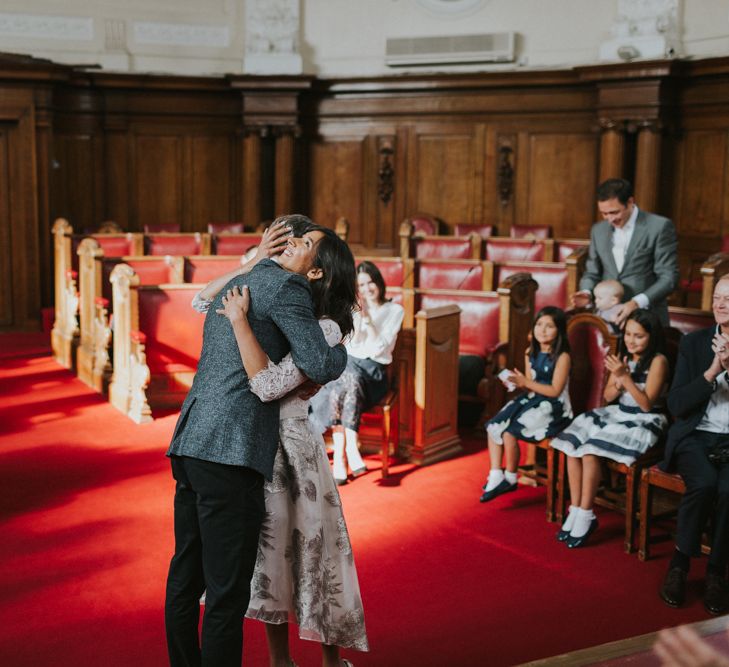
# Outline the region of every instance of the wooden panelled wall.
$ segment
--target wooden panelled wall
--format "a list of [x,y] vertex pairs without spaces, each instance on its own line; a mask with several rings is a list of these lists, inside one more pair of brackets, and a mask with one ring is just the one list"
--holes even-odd
[[183,231],[204,231],[208,222],[242,220],[251,225],[296,209],[331,227],[341,215],[350,221],[350,241],[358,252],[389,254],[397,252],[397,231],[402,218],[421,210],[453,223],[490,223],[505,235],[512,224],[549,224],[560,237],[586,237],[595,215],[594,188],[601,178],[622,175],[634,181],[639,206],[673,217],[680,233],[682,271],[717,249],[721,235],[729,232],[729,57],[694,62],[662,61],[587,67],[553,71],[326,80],[309,77],[186,77],[125,75],[90,72],[23,57],[0,57],[0,330],[37,328],[40,308],[52,303],[50,228],[56,216],[66,217],[78,231],[95,228],[102,220],[115,220],[129,231],[140,231],[147,222],[179,222]]

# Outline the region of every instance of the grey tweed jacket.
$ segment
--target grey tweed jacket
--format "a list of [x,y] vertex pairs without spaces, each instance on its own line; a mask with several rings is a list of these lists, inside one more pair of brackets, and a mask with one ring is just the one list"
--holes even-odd
[[202,351],[193,385],[184,402],[167,454],[190,457],[218,463],[253,468],[270,480],[278,441],[279,417],[278,402],[264,403],[251,392],[231,324],[226,317],[214,312],[222,306],[222,297],[231,286],[247,284],[251,294],[251,305],[248,318],[255,336],[271,360],[277,364],[290,350],[297,367],[307,376],[321,385],[339,377],[346,365],[347,354],[343,346],[329,347],[314,313],[308,283],[302,276],[286,271],[270,260],[262,260],[246,275],[236,277],[217,295],[207,313],[204,326]]
[[664,325],[669,324],[667,298],[677,286],[679,277],[676,233],[672,221],[664,217],[639,210],[632,236],[626,254],[623,268],[619,273],[612,252],[612,239],[613,229],[608,221],[597,222],[592,227],[588,258],[585,272],[580,281],[580,289],[591,291],[600,280],[617,279],[625,288],[624,301],[628,301],[637,294],[645,293],[650,301],[650,307],[660,318]]

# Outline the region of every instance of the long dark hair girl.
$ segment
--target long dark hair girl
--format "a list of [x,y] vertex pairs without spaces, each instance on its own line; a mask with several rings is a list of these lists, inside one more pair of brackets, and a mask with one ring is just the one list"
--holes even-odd
[[357,274],[366,273],[375,284],[377,286],[379,293],[378,299],[380,304],[381,304],[389,300],[385,297],[386,288],[384,279],[378,267],[373,263],[364,259],[357,267]]
[[[649,335],[648,345],[640,357],[639,361],[634,371],[636,374],[644,372],[648,370],[654,357],[658,354],[665,354],[665,342],[662,324],[657,316],[653,311],[639,308],[633,311],[627,318],[626,323],[633,320],[643,328]],[[629,354],[622,338],[620,339],[619,356],[622,359]]]
[[551,317],[557,330],[557,335],[554,341],[549,355],[551,359],[556,360],[564,352],[570,352],[570,347],[566,329],[567,318],[563,310],[554,306],[546,306],[539,310],[534,318],[531,331],[530,350],[530,357],[536,357],[541,350],[540,345],[534,334],[534,329],[539,319],[544,316]]

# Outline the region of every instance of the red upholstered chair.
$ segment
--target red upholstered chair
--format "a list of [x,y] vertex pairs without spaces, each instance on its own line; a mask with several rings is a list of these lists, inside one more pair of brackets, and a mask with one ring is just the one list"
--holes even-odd
[[364,261],[372,262],[379,270],[387,287],[412,287],[413,283],[413,260],[396,257],[366,256],[357,256],[354,263],[357,265]]
[[538,284],[534,305],[535,313],[545,306],[555,306],[563,309],[567,308],[569,300],[568,277],[568,270],[566,264],[541,262],[509,262],[502,264],[494,264],[494,283],[497,284],[512,275],[523,272],[530,273],[532,277]]
[[542,239],[551,238],[552,234],[551,226],[547,225],[512,225],[510,229],[510,237],[513,238],[536,239]]
[[180,233],[180,223],[155,223],[153,224],[144,224],[144,234],[161,233]]
[[244,233],[240,234],[230,233],[225,234],[217,234],[212,237],[212,252],[216,255],[235,255],[242,256],[253,247],[260,245],[262,234],[258,233]]
[[220,234],[243,233],[246,231],[244,223],[240,222],[220,222],[218,223],[208,223],[207,230],[210,234]]
[[457,224],[453,226],[453,235],[458,236],[467,236],[471,234],[475,234],[485,239],[494,235],[494,225],[479,225]]
[[669,306],[669,318],[670,326],[678,330],[684,334],[711,326],[715,323],[714,317],[712,311],[705,311],[700,309]]
[[515,239],[499,237],[492,237],[484,241],[485,251],[485,259],[495,262],[508,262],[513,261],[520,262],[533,261],[537,262],[552,261],[552,241],[523,239]]
[[212,255],[203,255],[201,256],[191,256],[185,257],[184,270],[184,283],[205,284],[212,280],[221,276],[241,266],[241,257],[237,255],[232,256]]
[[418,213],[406,219],[405,222],[410,224],[413,236],[429,236],[441,234],[442,223],[437,217],[423,213]]
[[150,255],[195,255],[210,254],[210,235],[206,233],[171,233],[167,232],[158,234],[153,233],[145,235],[144,239],[145,247],[145,254]]
[[477,260],[446,260],[426,259],[415,261],[415,285],[420,288],[427,289],[480,290],[491,290],[490,278],[489,285],[485,284],[486,278],[484,263]]
[[435,237],[415,237],[411,240],[414,245],[414,257],[418,259],[480,259],[481,239],[475,236],[467,237],[451,237],[445,236]]
[[555,239],[555,261],[564,262],[576,251],[579,251],[583,249],[587,250],[589,247],[589,240],[585,239]]

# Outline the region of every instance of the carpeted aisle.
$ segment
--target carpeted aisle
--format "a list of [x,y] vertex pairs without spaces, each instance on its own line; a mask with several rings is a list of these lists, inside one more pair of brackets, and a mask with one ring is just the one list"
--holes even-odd
[[[707,618],[699,600],[703,562],[694,567],[688,605],[684,610],[669,610],[655,593],[667,563],[668,543],[656,548],[656,558],[646,564],[622,553],[622,517],[602,511],[600,528],[589,547],[571,552],[553,539],[557,527],[544,521],[544,490],[525,488],[484,506],[477,502],[487,465],[483,439],[468,441],[464,456],[422,469],[400,464],[386,483],[381,482],[374,457],[367,462],[374,471],[341,489],[359,572],[372,651],[368,654],[347,653],[357,666],[509,665],[652,631],[665,626]],[[141,427],[132,423],[49,358],[45,341],[0,337],[0,664],[14,667],[45,666],[159,667],[166,664],[163,622],[164,579],[172,547],[172,482],[164,452],[177,417],[173,413]],[[245,664],[266,665],[265,643],[261,624],[246,621]],[[320,664],[317,644],[295,640],[292,653],[301,667]]]

